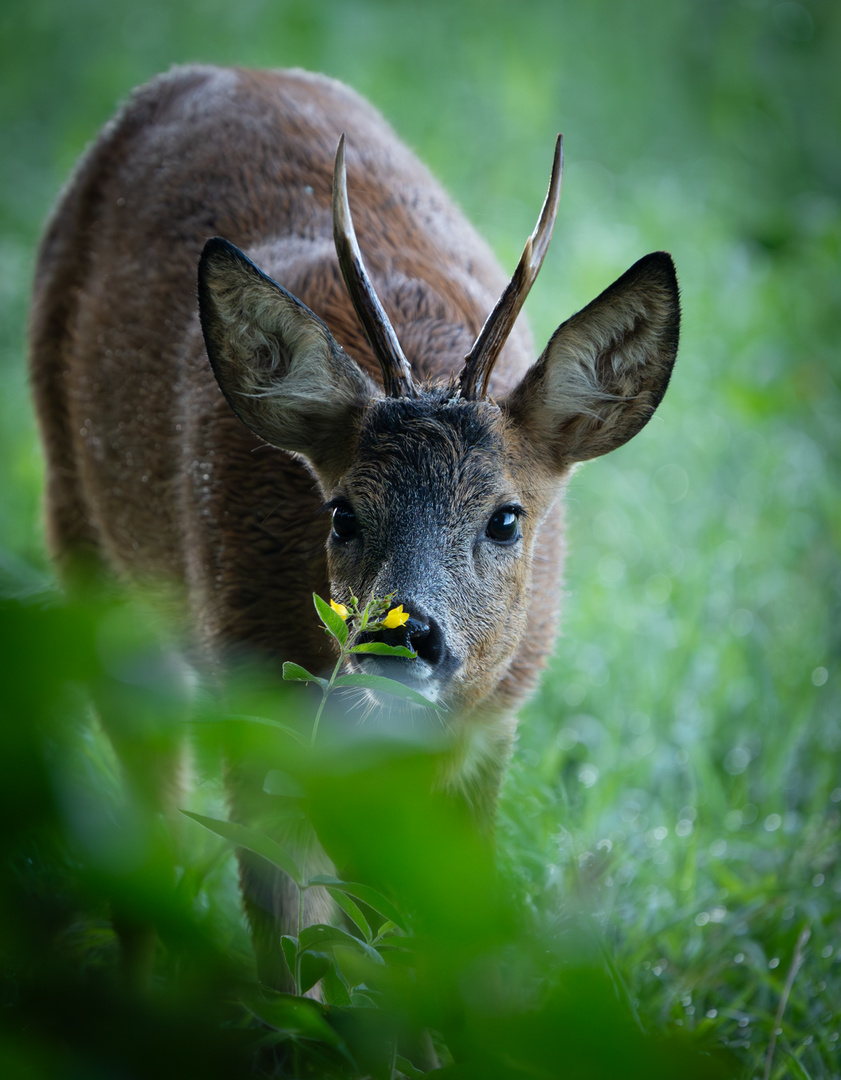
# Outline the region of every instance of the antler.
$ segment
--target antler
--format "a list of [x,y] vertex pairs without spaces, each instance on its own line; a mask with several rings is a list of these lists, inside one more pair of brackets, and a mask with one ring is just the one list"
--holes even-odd
[[459,376],[459,389],[462,397],[469,400],[483,398],[486,394],[491,372],[541,266],[551,239],[560,196],[563,162],[562,137],[559,133],[557,138],[549,187],[537,225],[527,241],[514,275],[484,325],[473,347],[466,357],[464,366]]
[[365,268],[352,222],[347,193],[347,181],[344,150],[346,137],[342,134],[338,146],[335,160],[333,184],[333,223],[334,237],[340,268],[353,305],[381,368],[385,393],[388,397],[417,396],[410,366],[401,348],[396,335],[380,302]]

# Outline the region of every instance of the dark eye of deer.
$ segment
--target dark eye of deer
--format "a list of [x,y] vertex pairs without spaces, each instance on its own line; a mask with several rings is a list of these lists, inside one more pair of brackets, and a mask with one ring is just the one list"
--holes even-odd
[[486,535],[491,539],[499,543],[507,543],[516,539],[519,533],[518,513],[511,507],[503,507],[496,511],[489,520],[486,530]]
[[340,540],[348,540],[354,537],[357,531],[357,521],[355,513],[349,505],[341,505],[334,508],[332,520],[332,526],[333,536]]

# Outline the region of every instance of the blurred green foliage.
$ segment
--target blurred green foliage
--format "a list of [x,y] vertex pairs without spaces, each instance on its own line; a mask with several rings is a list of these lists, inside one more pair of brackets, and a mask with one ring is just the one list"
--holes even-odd
[[[345,79],[373,100],[452,191],[501,256],[512,267],[543,195],[554,133],[564,130],[567,165],[557,235],[528,307],[538,342],[647,250],[669,248],[678,266],[685,312],[681,351],[671,388],[656,418],[632,444],[581,471],[569,488],[569,557],[562,640],[540,696],[524,710],[522,736],[501,809],[499,852],[509,925],[492,949],[478,920],[473,945],[495,972],[468,977],[451,929],[441,939],[454,958],[415,952],[422,987],[439,986],[443,1003],[461,975],[463,1055],[483,1075],[521,1075],[503,1048],[527,1045],[539,1075],[572,1075],[576,1033],[594,1054],[609,1055],[614,1036],[627,1076],[636,1055],[665,1063],[628,1017],[650,1033],[690,1034],[704,1048],[727,1045],[742,1063],[732,1075],[761,1076],[776,1027],[771,1077],[839,1077],[841,977],[841,757],[839,504],[841,172],[840,6],[832,0],[677,0],[673,3],[462,2],[208,0],[195,3],[7,0],[0,12],[0,375],[0,592],[31,600],[4,610],[4,718],[0,727],[3,1015],[10,1075],[157,1075],[162,1060],[180,1074],[235,1074],[265,1034],[243,1005],[252,978],[229,862],[211,834],[189,822],[190,860],[178,863],[157,829],[132,820],[113,757],[88,714],[81,683],[103,679],[98,614],[66,611],[51,600],[38,513],[42,469],[25,384],[25,321],[37,237],[51,204],[81,150],[132,87],[175,61],[311,67]],[[119,996],[106,898],[117,894],[150,905],[162,938],[158,995],[140,1001]],[[133,691],[136,713],[180,725],[179,696]],[[457,906],[480,909],[443,879],[426,836],[416,862]],[[413,999],[406,1014],[440,1031],[446,1021]],[[209,765],[201,792],[225,816]],[[577,987],[582,1014],[565,1011],[564,988]],[[613,1075],[608,1056],[596,1057],[585,1075]],[[796,945],[804,928],[811,933],[796,971]],[[518,991],[496,994],[499,970]]]
[[[687,1033],[644,1035],[619,983],[600,959],[587,915],[570,910],[563,931],[539,930],[496,872],[491,843],[478,834],[465,804],[433,788],[438,750],[403,739],[390,743],[370,733],[336,728],[311,749],[305,699],[262,690],[261,702],[273,715],[254,717],[255,681],[231,690],[225,707],[192,705],[188,720],[196,753],[195,790],[189,798],[204,805],[219,797],[221,758],[259,761],[275,804],[271,820],[255,829],[189,811],[183,829],[168,833],[144,799],[144,786],[119,783],[86,695],[145,751],[167,752],[179,741],[186,717],[166,659],[133,607],[89,604],[82,608],[12,601],[0,604],[0,644],[16,661],[4,688],[11,715],[29,719],[5,745],[0,770],[3,876],[0,880],[0,957],[5,986],[0,1051],[5,1075],[243,1076],[251,1074],[336,1077],[416,1075],[412,1059],[434,1031],[446,1077],[556,1076],[561,1041],[566,1076],[672,1077],[675,1069],[699,1080],[732,1074],[720,1049]],[[301,888],[328,887],[349,917],[345,928],[303,927],[284,940],[284,950],[301,992],[321,978],[324,1004],[260,988],[237,934],[219,925],[220,916],[237,923],[230,899],[212,878],[224,848],[210,849],[201,827],[252,850],[289,873]],[[160,936],[155,986],[138,992],[120,975],[109,911],[119,912],[120,929],[153,925]],[[325,875],[308,876],[301,855],[273,839],[288,833],[290,817],[311,822],[336,867],[351,867],[360,884]],[[43,670],[43,649],[62,660]]]

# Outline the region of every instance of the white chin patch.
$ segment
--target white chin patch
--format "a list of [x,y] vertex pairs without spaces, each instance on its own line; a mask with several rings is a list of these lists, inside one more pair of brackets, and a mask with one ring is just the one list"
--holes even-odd
[[[396,694],[390,694],[367,688],[365,692],[371,704],[381,708],[393,708],[399,706],[404,709],[409,708],[423,708],[421,704]],[[437,703],[441,694],[441,690],[437,681],[431,680],[427,683],[407,682],[402,684],[421,695],[431,703]]]

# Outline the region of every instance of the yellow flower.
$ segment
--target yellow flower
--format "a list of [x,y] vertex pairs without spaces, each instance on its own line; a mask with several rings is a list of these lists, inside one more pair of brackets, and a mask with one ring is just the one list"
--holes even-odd
[[408,613],[404,613],[402,604],[397,607],[390,610],[382,621],[382,627],[389,629],[396,629],[404,625],[410,617]]
[[331,598],[330,603],[331,608],[344,620],[346,621],[350,613],[348,608],[343,604],[339,603],[332,599]]

